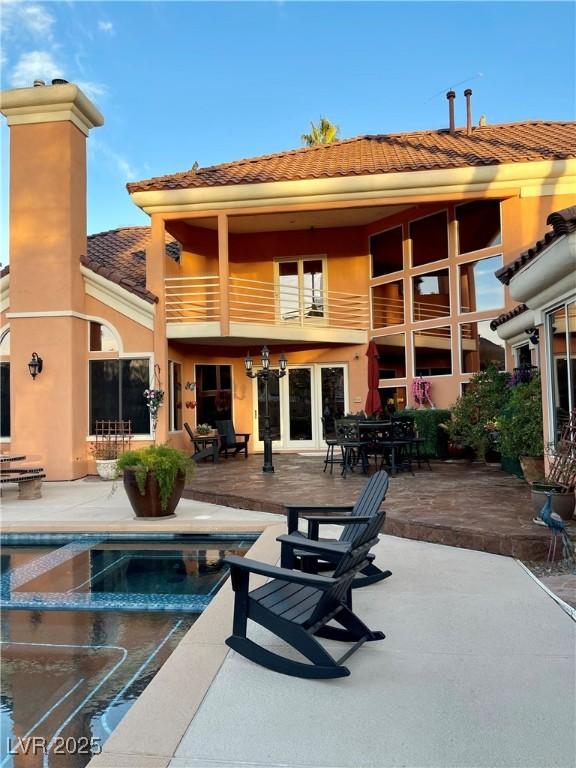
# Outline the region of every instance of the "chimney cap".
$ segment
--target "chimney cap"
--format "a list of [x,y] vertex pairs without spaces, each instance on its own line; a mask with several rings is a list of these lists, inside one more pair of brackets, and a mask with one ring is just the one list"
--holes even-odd
[[472,89],[468,88],[464,91],[464,96],[467,97],[472,95]]
[[449,90],[446,95],[446,98],[449,99],[453,99],[457,96],[456,95],[455,91],[451,90]]
[[44,80],[39,79],[35,79],[33,82],[33,87],[38,87],[45,86],[46,84]]
[[62,85],[67,84],[70,82],[66,80],[61,78],[56,78],[51,80],[52,85]]

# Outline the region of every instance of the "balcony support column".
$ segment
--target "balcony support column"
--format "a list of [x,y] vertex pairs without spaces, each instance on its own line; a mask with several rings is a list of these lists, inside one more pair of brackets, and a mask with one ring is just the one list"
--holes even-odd
[[218,214],[218,252],[219,274],[220,316],[221,336],[230,336],[229,290],[229,250],[228,217],[226,214]]
[[160,383],[155,380],[151,371],[151,385],[154,389],[160,386],[166,393],[164,404],[158,411],[158,419],[155,436],[156,443],[160,444],[166,442],[168,438],[168,416],[169,412],[168,401],[168,344],[166,334],[165,297],[166,262],[165,239],[165,223],[161,215],[151,215],[151,242],[146,254],[146,287],[158,296],[158,302],[155,309],[154,334],[153,338],[154,364],[159,366],[160,376]]

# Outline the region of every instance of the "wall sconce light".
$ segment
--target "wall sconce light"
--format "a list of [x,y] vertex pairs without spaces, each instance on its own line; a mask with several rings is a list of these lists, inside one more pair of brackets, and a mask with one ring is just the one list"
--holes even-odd
[[31,358],[30,362],[28,364],[30,374],[34,380],[38,374],[42,372],[43,366],[43,361],[41,357],[35,352],[33,352]]
[[529,336],[529,340],[533,345],[537,345],[539,342],[539,329],[537,328],[530,328],[525,330],[525,333]]

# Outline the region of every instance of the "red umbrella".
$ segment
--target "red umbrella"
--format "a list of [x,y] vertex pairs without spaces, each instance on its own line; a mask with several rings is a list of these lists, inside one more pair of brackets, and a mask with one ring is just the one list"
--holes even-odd
[[365,411],[368,416],[382,412],[382,407],[380,395],[378,390],[379,382],[378,349],[376,343],[372,340],[369,344],[366,353],[368,360],[368,393],[365,407]]

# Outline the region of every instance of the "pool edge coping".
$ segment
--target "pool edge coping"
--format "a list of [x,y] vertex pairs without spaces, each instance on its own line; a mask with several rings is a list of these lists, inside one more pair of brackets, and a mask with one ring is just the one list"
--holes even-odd
[[[139,765],[142,758],[169,761],[174,757],[180,743],[201,705],[229,652],[224,640],[231,632],[233,596],[230,580],[228,578],[210,604],[182,639],[170,657],[114,730],[104,745],[101,753],[93,757],[85,768],[119,768],[131,765]],[[276,536],[285,532],[285,524],[268,525],[245,555],[274,565],[278,559]],[[265,582],[265,577],[253,577],[254,586]],[[198,681],[187,689],[186,682],[189,678]],[[162,707],[164,703],[173,705],[168,709]],[[175,684],[182,689],[175,692]],[[175,716],[175,706],[179,710]],[[133,758],[132,764],[126,761]]]

